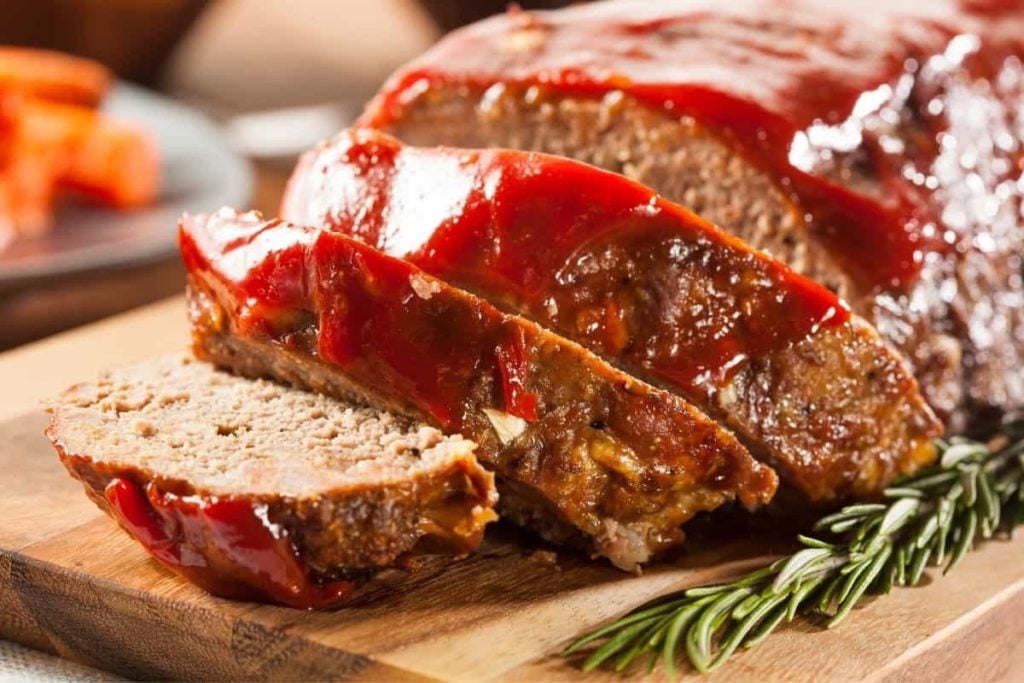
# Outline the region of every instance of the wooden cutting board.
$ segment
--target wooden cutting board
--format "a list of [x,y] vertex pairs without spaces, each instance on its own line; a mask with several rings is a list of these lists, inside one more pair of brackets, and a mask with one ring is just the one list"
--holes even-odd
[[[554,654],[577,634],[665,591],[730,575],[765,558],[777,542],[768,537],[727,542],[633,577],[569,553],[560,553],[556,566],[541,561],[513,530],[496,528],[480,553],[456,564],[428,564],[416,573],[392,572],[373,583],[349,607],[317,613],[215,599],[165,571],[91,504],[63,470],[41,432],[46,420],[36,401],[107,366],[184,346],[183,304],[177,299],[0,356],[0,629],[0,636],[132,677],[210,679],[562,680],[582,678],[574,667]],[[867,602],[836,630],[826,631],[803,622],[784,629],[755,650],[740,655],[708,680],[1023,680],[1024,650],[1016,645],[1024,634],[1024,540],[986,543],[946,579],[933,571],[923,586]]]

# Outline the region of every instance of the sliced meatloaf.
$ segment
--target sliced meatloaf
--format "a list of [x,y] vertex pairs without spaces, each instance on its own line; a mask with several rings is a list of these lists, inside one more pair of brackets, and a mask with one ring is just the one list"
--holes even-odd
[[952,430],[981,429],[1022,411],[1024,396],[1024,303],[1021,159],[1024,152],[1024,3],[1019,0],[901,0],[852,3],[768,0],[687,0],[650,3],[600,2],[554,12],[511,12],[456,32],[393,76],[360,121],[412,144],[519,148],[565,155],[625,174],[690,208],[839,293],[910,360],[928,400]]
[[735,498],[752,507],[770,499],[778,482],[773,471],[755,461],[732,435],[678,396],[653,388],[617,370],[578,345],[425,274],[416,267],[342,235],[225,210],[208,217],[185,216],[180,226],[180,243],[189,278],[190,311],[196,354],[244,375],[269,376],[341,398],[353,397],[421,419],[447,432],[458,432],[478,443],[477,457],[499,474],[504,511],[556,541],[579,539],[623,569],[633,569],[657,552],[682,541],[681,525],[698,512],[714,509]]
[[372,572],[422,552],[466,554],[479,544],[485,524],[495,518],[493,477],[476,462],[473,443],[460,437],[447,437],[426,424],[263,381],[253,381],[217,371],[211,365],[182,357],[165,357],[106,373],[95,381],[71,387],[51,407],[53,418],[47,432],[69,472],[82,482],[89,497],[168,568],[214,594],[234,598],[268,600],[296,607],[323,607],[345,599]]
[[893,478],[933,459],[932,439],[942,431],[902,359],[832,293],[628,178],[560,157],[515,151],[404,147],[394,139],[373,130],[347,131],[305,156],[293,177],[282,208],[284,218],[347,233],[511,311],[526,315],[624,366],[628,371],[676,391],[735,431],[757,456],[762,457],[812,500],[876,493]]

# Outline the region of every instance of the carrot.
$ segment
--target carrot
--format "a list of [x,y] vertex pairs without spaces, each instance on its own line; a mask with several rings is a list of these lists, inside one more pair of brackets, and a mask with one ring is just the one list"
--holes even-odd
[[148,204],[156,198],[160,184],[160,167],[158,153],[154,142],[145,132],[132,125],[100,117],[76,150],[67,169],[60,181],[62,186],[76,191],[96,202],[120,208],[127,208]]
[[23,97],[9,95],[3,99],[4,125],[0,134],[0,162],[0,194],[4,195],[0,207],[7,232],[17,235],[32,235],[42,233],[49,227],[51,208],[56,188],[56,180],[65,163],[71,142],[62,125],[54,127],[49,117],[43,118],[28,116],[30,105]]
[[53,204],[59,192],[67,189],[97,203],[118,208],[138,206],[152,201],[158,192],[160,167],[155,142],[142,130],[107,118],[95,108],[109,88],[110,74],[101,66],[88,60],[45,51],[0,46],[0,248],[15,237],[43,233],[51,224]]
[[17,47],[0,47],[0,90],[14,90],[39,99],[72,104],[93,108],[99,104],[109,89],[112,78],[110,72],[100,64],[91,60],[52,51]]
[[57,183],[63,189],[70,189],[97,203],[122,208],[142,205],[154,200],[159,187],[160,175],[159,159],[155,144],[147,134],[132,125],[112,120],[95,111],[80,107],[34,101],[26,104],[22,131],[26,146],[34,147],[35,153],[49,156],[52,170]]
[[48,230],[52,221],[51,210],[56,187],[51,170],[43,159],[22,158],[7,166],[0,174],[0,234],[0,244],[10,240],[4,237],[38,235]]

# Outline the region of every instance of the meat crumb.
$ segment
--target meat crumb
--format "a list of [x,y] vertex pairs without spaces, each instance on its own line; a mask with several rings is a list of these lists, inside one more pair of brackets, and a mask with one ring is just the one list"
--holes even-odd
[[556,553],[548,550],[537,550],[529,556],[529,561],[539,564],[551,567],[558,571],[561,571],[561,567],[558,563],[558,557]]
[[141,420],[136,420],[133,426],[135,432],[139,437],[148,438],[157,434],[157,428],[149,421],[140,419]]
[[425,300],[429,300],[432,296],[441,290],[440,286],[436,281],[430,280],[417,273],[410,276],[410,284],[416,295]]

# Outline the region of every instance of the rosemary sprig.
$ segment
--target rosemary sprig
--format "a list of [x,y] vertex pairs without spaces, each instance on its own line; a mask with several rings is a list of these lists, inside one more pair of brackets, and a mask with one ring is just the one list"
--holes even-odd
[[894,585],[913,586],[920,582],[927,565],[942,566],[944,575],[953,569],[977,540],[1009,532],[1024,520],[1024,424],[1018,424],[988,445],[960,438],[937,442],[940,462],[884,490],[881,502],[850,505],[817,521],[814,536],[799,535],[800,551],[728,583],[687,589],[666,595],[573,642],[563,653],[567,655],[590,649],[582,667],[585,672],[606,664],[621,672],[643,656],[650,672],[661,658],[668,678],[676,675],[676,661],[683,655],[699,673],[717,669],[740,648],[754,647],[781,625],[800,614],[819,613],[826,616],[828,629],[840,623],[866,593],[888,593]]

